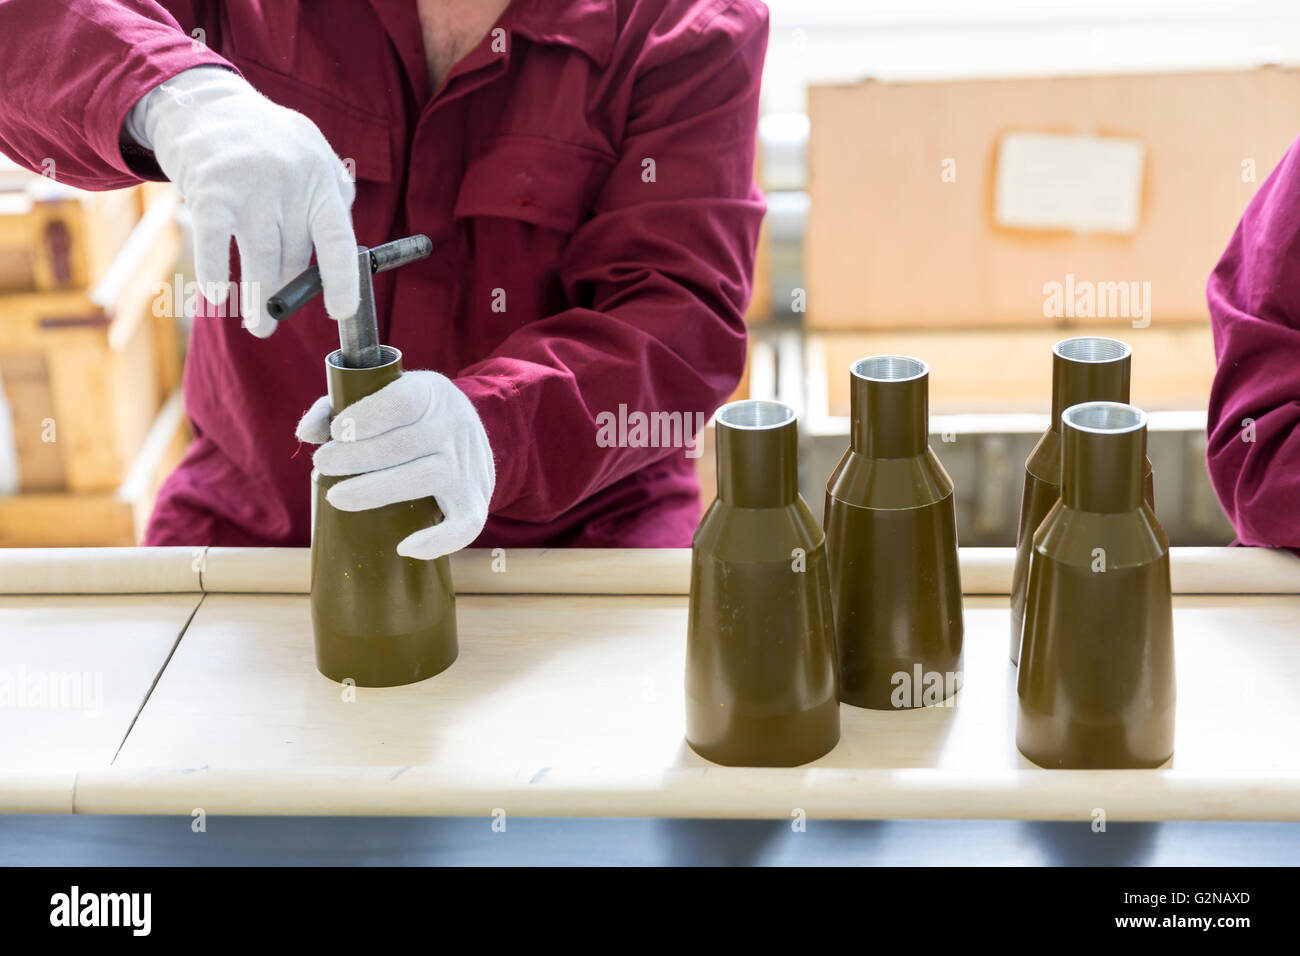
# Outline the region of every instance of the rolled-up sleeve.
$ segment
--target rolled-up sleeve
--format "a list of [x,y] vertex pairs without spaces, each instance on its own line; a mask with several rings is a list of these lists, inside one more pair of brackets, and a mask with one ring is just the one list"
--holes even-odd
[[548,521],[599,490],[675,451],[661,447],[602,447],[597,438],[602,413],[615,414],[622,404],[632,411],[684,413],[693,432],[697,413],[707,417],[735,390],[745,362],[744,312],[750,296],[754,255],[764,204],[753,177],[760,76],[767,40],[767,14],[759,3],[710,4],[701,20],[648,41],[637,72],[617,161],[598,195],[591,217],[573,233],[559,276],[571,308],[529,323],[510,336],[490,356],[462,370],[457,379],[482,416],[499,463],[492,513],[525,521]]
[[1217,367],[1209,404],[1207,465],[1218,497],[1242,544],[1300,549],[1300,156],[1294,143],[1278,167],[1256,193],[1207,285],[1207,298],[1212,321]]
[[[71,185],[89,189],[117,188],[160,176],[146,157],[124,158],[120,137],[125,115],[144,94],[182,71],[200,65],[230,66],[229,62],[185,31],[197,16],[192,3],[180,2],[163,5],[145,0],[0,0],[0,61],[4,66],[5,81],[0,103],[0,150],[18,163]],[[188,21],[184,28],[178,16]]]

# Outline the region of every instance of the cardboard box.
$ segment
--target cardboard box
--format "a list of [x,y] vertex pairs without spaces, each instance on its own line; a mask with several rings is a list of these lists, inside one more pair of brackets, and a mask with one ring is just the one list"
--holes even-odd
[[[1300,70],[1269,67],[1245,72],[1103,76],[815,86],[809,90],[811,125],[809,152],[811,207],[805,245],[809,327],[836,330],[1096,324],[1129,327],[1143,292],[1155,325],[1206,320],[1204,285],[1250,198],[1300,131]],[[1093,296],[1092,314],[1070,314],[1069,302]],[[1053,309],[1049,288],[1054,282],[1065,307]],[[1118,298],[1133,291],[1126,316]]]

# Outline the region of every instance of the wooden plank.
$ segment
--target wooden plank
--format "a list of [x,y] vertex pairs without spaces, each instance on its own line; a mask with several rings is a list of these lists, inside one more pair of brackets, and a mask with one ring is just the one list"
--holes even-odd
[[45,358],[39,354],[0,355],[0,377],[12,415],[14,441],[19,473],[19,489],[25,492],[54,490],[64,487],[66,479],[61,452],[57,442],[46,440],[58,433],[51,427],[56,424],[54,399]]
[[0,548],[56,547],[63,548],[128,546],[135,543],[132,503],[121,501],[112,492],[83,494],[26,494],[0,498]]
[[101,417],[109,427],[117,469],[109,478],[109,487],[115,487],[123,481],[131,464],[140,450],[165,398],[160,384],[153,321],[145,321],[135,326],[127,340],[109,354],[111,362],[109,404],[101,410]]
[[[133,503],[135,511],[136,541],[143,541],[161,487],[182,460],[192,438],[188,420],[185,416],[182,396],[178,390],[168,400],[160,411],[123,485],[123,492]],[[138,469],[145,469],[145,482],[137,493],[128,487]],[[156,438],[164,439],[158,447],[152,446]]]
[[9,217],[0,216],[0,290],[26,287],[30,283],[32,276],[32,258],[24,243],[6,243],[4,220]]
[[46,357],[49,368],[50,384],[57,412],[55,420],[56,442],[62,453],[68,489],[74,491],[98,491],[115,488],[120,481],[126,465],[119,452],[116,433],[114,363],[106,350],[68,347],[50,350]]
[[106,348],[108,319],[100,308],[91,302],[83,289],[52,292],[0,295],[0,353],[42,352],[52,348]]
[[[99,283],[89,293],[91,300],[102,306],[110,317],[109,344],[114,349],[121,349],[142,322],[152,324],[161,285],[173,286],[181,247],[180,235],[175,217],[180,198],[175,194],[164,194],[150,208]],[[173,320],[184,305],[171,297],[171,311]]]
[[1172,763],[1160,771],[1059,772],[1034,769],[1014,747],[1015,673],[1004,652],[1008,613],[1003,597],[967,598],[965,684],[950,706],[892,713],[842,707],[843,739],[831,753],[804,768],[765,770],[728,769],[709,765],[684,745],[682,681],[687,608],[684,596],[469,596],[458,602],[462,656],[446,673],[415,686],[378,690],[345,688],[316,674],[307,601],[299,595],[207,595],[112,769],[81,774],[76,799],[81,813],[187,813],[196,805],[212,813],[429,813],[488,816],[497,807],[510,814],[769,817],[788,819],[796,807],[818,817],[977,817],[1086,820],[1101,806],[1110,819],[1300,819],[1300,755],[1288,736],[1300,722],[1300,699],[1290,691],[1300,677],[1300,650],[1293,637],[1300,596],[1180,596],[1175,603],[1179,687],[1177,743]]
[[84,215],[81,221],[81,242],[85,263],[85,286],[96,282],[106,273],[144,211],[142,191],[137,186],[125,189],[91,193],[83,197]]
[[[148,429],[148,437],[134,440],[140,448],[121,484],[111,492],[47,492],[0,498],[0,548],[114,548],[142,541],[161,484],[178,464],[190,439],[180,394],[175,393]],[[50,561],[45,586],[37,589],[48,593],[61,580],[69,591],[81,590],[79,580],[86,572],[85,564],[71,558],[67,562]],[[116,567],[121,559],[116,551],[104,552],[101,562],[107,570]],[[0,579],[6,562],[0,558]],[[10,586],[11,593],[22,589]],[[23,555],[12,556],[20,562]]]
[[155,354],[155,371],[160,395],[168,395],[180,388],[182,384],[184,345],[181,339],[178,316],[184,303],[169,310],[151,308],[150,321]]

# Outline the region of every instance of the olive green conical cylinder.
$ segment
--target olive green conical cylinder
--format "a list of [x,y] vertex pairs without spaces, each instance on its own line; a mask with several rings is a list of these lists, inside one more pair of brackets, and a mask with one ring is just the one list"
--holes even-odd
[[1144,496],[1146,465],[1146,414],[1129,404],[1095,402],[1073,406],[1062,413],[1062,496],[1038,528],[1032,545],[1018,686],[1017,744],[1023,755],[1041,766],[1055,768],[1138,768],[1159,766],[1171,756],[1174,747],[1175,681],[1169,543]]
[[742,401],[723,406],[716,418],[718,495],[700,522],[693,539],[686,670],[686,738],[693,750],[716,763],[745,766],[793,766],[818,758],[834,747],[840,734],[834,638],[824,535],[797,490],[797,424],[792,408],[776,401]]
[[[1052,404],[1050,426],[1034,447],[1026,462],[1011,591],[1010,656],[1013,664],[1019,660],[1030,555],[1034,533],[1060,497],[1061,437],[1061,415],[1070,406],[1093,401],[1128,403],[1130,395],[1131,348],[1122,341],[1105,337],[1085,336],[1062,340],[1053,347]],[[1151,467],[1147,460],[1145,474],[1146,500],[1154,508],[1154,492]]]
[[[449,562],[446,556],[430,562],[398,556],[395,546],[409,534],[440,522],[443,517],[433,497],[357,512],[340,511],[329,504],[325,492],[342,479],[313,473],[313,529],[311,555],[311,605],[318,670],[328,678],[367,687],[396,686],[420,681],[444,670],[456,659],[458,650],[455,602]],[[392,347],[381,346],[383,364],[373,368],[343,368],[341,351],[332,352],[325,361],[332,415],[399,378],[402,354]]]
[[963,617],[953,483],[928,443],[928,365],[917,359],[901,356],[877,356],[859,360],[851,366],[851,444],[827,482],[825,522],[839,663],[841,700],[854,705],[876,709],[895,709],[937,704],[959,689],[962,678]]

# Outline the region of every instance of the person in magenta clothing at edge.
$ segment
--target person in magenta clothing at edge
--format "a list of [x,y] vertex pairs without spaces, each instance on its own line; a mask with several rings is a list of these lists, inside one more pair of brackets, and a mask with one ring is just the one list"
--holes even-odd
[[[146,544],[302,546],[309,542],[309,472],[361,475],[334,487],[330,501],[352,511],[433,495],[447,518],[401,544],[401,553],[429,559],[473,543],[483,546],[687,547],[700,513],[694,458],[678,447],[600,447],[599,416],[619,409],[684,413],[689,427],[733,392],[745,362],[744,323],[763,200],[753,181],[759,82],[767,39],[767,8],[754,0],[157,0],[0,0],[0,150],[35,171],[52,158],[58,181],[105,190],[157,178],[175,182],[192,210],[198,287],[243,278],[228,302],[218,290],[193,323],[184,391],[195,440],[162,490],[146,534]],[[355,434],[330,438],[322,359],[339,345],[335,318],[357,311],[356,248],[419,232],[433,239],[431,257],[374,278],[381,341],[402,350],[408,375],[351,410]],[[276,331],[263,302],[310,261],[314,250],[325,294]]]
[[1298,140],[1252,199],[1208,283],[1207,298],[1212,321],[1217,368],[1209,403],[1207,462],[1213,486],[1243,545],[1300,549],[1300,144]]

